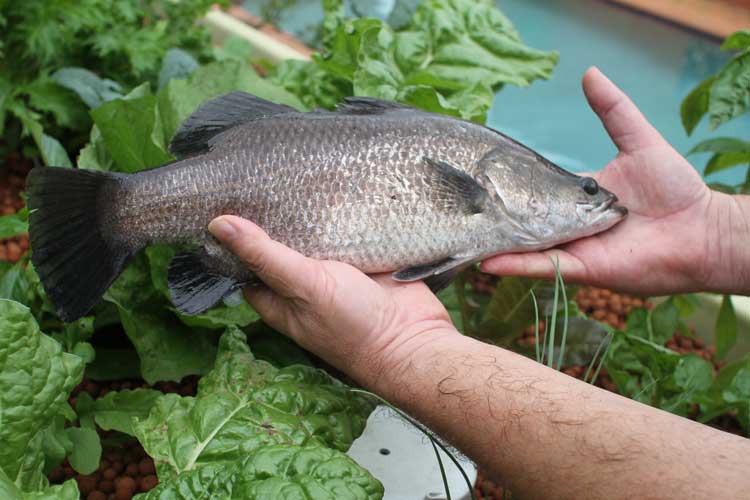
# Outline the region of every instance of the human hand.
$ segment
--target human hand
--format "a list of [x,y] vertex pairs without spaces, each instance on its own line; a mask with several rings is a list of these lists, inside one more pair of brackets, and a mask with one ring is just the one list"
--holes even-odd
[[268,324],[289,336],[300,345],[351,376],[360,383],[374,390],[383,372],[399,370],[399,365],[424,344],[445,337],[459,336],[442,304],[422,282],[405,283],[393,281],[389,274],[369,277],[350,265],[333,261],[322,261],[308,258],[273,240],[257,225],[236,216],[221,216],[210,223],[209,230],[252,269],[266,286],[246,287],[245,297]]
[[598,70],[591,67],[584,76],[583,89],[591,107],[597,113],[610,136],[619,149],[619,155],[601,171],[593,175],[599,183],[616,194],[621,202],[629,211],[626,219],[607,231],[543,252],[501,255],[485,260],[480,267],[484,272],[500,275],[514,275],[549,278],[554,276],[553,260],[559,260],[560,273],[570,282],[594,285],[642,294],[657,294],[708,289],[716,278],[712,273],[718,267],[714,261],[720,255],[711,246],[717,244],[714,231],[729,197],[710,190],[693,167],[652,127],[629,98]]

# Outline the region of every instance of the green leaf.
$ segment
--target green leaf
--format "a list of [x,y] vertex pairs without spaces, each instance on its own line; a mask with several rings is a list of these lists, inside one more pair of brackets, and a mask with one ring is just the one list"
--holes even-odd
[[680,388],[686,392],[691,392],[707,390],[711,385],[713,381],[713,365],[704,359],[694,355],[689,355],[681,358],[676,367],[674,373],[675,381]]
[[230,35],[223,42],[222,46],[214,49],[214,55],[217,60],[234,60],[242,62],[247,62],[250,58],[253,50],[250,42],[243,38],[234,35]]
[[148,263],[144,254],[140,254],[130,264],[103,297],[117,306],[124,330],[135,347],[140,359],[142,376],[149,383],[164,380],[181,380],[184,376],[192,374],[202,374],[208,371],[212,365],[216,350],[209,331],[189,328],[179,321],[175,315],[168,310],[169,305],[160,293],[152,287]]
[[742,164],[746,164],[750,163],[750,152],[742,153],[736,152],[738,153],[718,153],[712,156],[709,160],[704,171],[704,175],[708,175]]
[[750,153],[750,141],[744,141],[740,139],[729,137],[720,137],[702,141],[695,145],[687,154],[689,155],[697,153],[709,152],[720,153]]
[[137,95],[144,94],[140,97],[136,97],[109,101],[91,112],[93,118],[113,159],[116,170],[129,173],[160,165],[170,161],[171,156],[154,141],[153,137],[156,121],[156,97],[150,94],[146,87],[142,86],[133,91]]
[[90,120],[83,105],[75,99],[74,95],[67,89],[58,85],[54,80],[47,77],[40,77],[22,88],[22,92],[28,95],[29,104],[33,109],[50,113],[54,119],[53,123],[58,126],[78,130],[85,130],[90,124]]
[[730,61],[718,74],[712,86],[708,100],[708,110],[710,121],[710,126],[712,130],[747,111],[748,107],[748,96],[750,92],[750,53],[743,53]]
[[651,327],[649,338],[652,342],[662,345],[673,336],[677,329],[679,318],[679,311],[672,300],[668,299],[655,307],[649,314]]
[[534,308],[531,296],[535,289],[539,285],[539,281],[526,278],[510,277],[503,277],[496,288],[487,305],[480,324],[479,335],[497,340],[498,336],[511,339],[516,337],[521,331],[532,323],[534,319]]
[[334,500],[342,498],[355,500],[380,499],[384,493],[383,486],[369,473],[346,455],[339,451],[317,446],[304,446],[285,444],[275,444],[254,449],[236,461],[212,464],[185,472],[173,478],[161,479],[156,488],[137,498],[144,500],[153,500],[169,498],[195,499],[206,498],[231,498],[237,500],[267,498],[313,498],[317,500]]
[[191,54],[179,48],[174,48],[167,51],[166,55],[162,63],[158,81],[158,88],[160,89],[166,85],[171,79],[185,78],[198,68],[199,64]]
[[280,369],[254,358],[247,345],[244,333],[232,327],[222,336],[214,369],[201,379],[196,397],[182,397],[172,394],[161,396],[146,419],[135,418],[133,426],[136,436],[156,462],[160,479],[213,464],[239,461],[254,451],[274,444],[314,446],[327,446],[344,452],[362,431],[373,406],[369,401],[350,392],[348,388],[322,371],[306,366],[292,366]]
[[0,367],[0,439],[4,446],[0,447],[0,468],[10,477],[15,478],[16,485],[25,490],[39,489],[46,486],[47,481],[43,474],[44,457],[42,451],[43,430],[48,426],[53,417],[61,412],[67,404],[67,398],[71,390],[82,379],[84,362],[77,356],[62,352],[61,347],[57,342],[42,333],[28,308],[14,301],[0,299],[0,357],[3,361]]
[[708,111],[711,88],[716,78],[715,76],[711,76],[695,87],[682,102],[680,110],[681,118],[683,126],[687,134],[690,135],[702,118]]
[[159,391],[148,389],[135,389],[109,392],[103,397],[99,398],[94,402],[93,411],[95,421],[103,430],[115,430],[126,434],[133,435],[132,422],[134,416],[142,420],[146,419],[155,402],[164,394]]
[[81,474],[89,474],[97,470],[101,457],[102,449],[99,436],[95,430],[90,428],[71,427],[66,429],[66,433],[72,442],[73,446],[72,452],[68,457],[68,461],[75,471]]
[[65,67],[56,71],[52,74],[52,78],[57,84],[70,90],[76,93],[87,106],[92,109],[96,108],[108,101],[122,97],[122,87],[116,82],[106,78],[102,78],[87,69],[79,67]]
[[303,109],[302,102],[284,90],[260,77],[249,65],[235,60],[226,60],[201,67],[196,70],[185,80],[171,80],[158,94],[158,111],[162,136],[166,144],[176,131],[181,123],[201,104],[207,100],[222,94],[237,90],[248,92],[271,101],[292,106],[298,109]]
[[745,49],[750,47],[750,30],[745,29],[734,32],[726,38],[721,46],[721,50]]
[[28,209],[25,207],[16,213],[7,215],[0,216],[0,239],[10,238],[19,235],[23,234],[28,232]]
[[91,130],[89,143],[81,150],[77,162],[78,168],[96,170],[111,170],[113,166],[113,160],[107,148],[104,140],[98,127],[94,125]]
[[731,348],[735,345],[737,336],[737,319],[730,295],[724,295],[717,319],[715,328],[716,336],[715,340],[716,346],[716,357],[720,359],[724,357]]
[[22,122],[24,133],[32,136],[41,155],[45,165],[65,167],[71,167],[72,164],[64,148],[56,139],[46,134],[37,116],[24,106],[18,103],[14,103],[7,108]]
[[0,468],[0,497],[4,500],[79,500],[80,494],[75,480],[71,479],[61,484],[46,488],[40,491],[24,492],[19,489],[10,479],[4,471]]

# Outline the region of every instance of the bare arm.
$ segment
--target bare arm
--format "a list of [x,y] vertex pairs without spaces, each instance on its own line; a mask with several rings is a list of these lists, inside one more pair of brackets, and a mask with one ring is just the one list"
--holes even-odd
[[211,223],[210,229],[254,270],[269,287],[249,289],[245,295],[267,322],[367,387],[414,415],[504,482],[521,498],[743,498],[750,490],[749,473],[750,441],[684,419],[598,389],[510,352],[460,335],[451,324],[447,312],[423,283],[395,283],[387,276],[371,279],[345,263],[311,260],[272,240],[256,225],[229,215]]
[[750,463],[750,441],[630,400],[574,379],[519,355],[444,330],[415,338],[391,357],[390,363],[399,362],[399,369],[383,371],[395,375],[368,382],[374,390],[415,416],[464,451],[522,498],[616,499],[620,498],[742,498],[750,495],[750,478],[746,471]]

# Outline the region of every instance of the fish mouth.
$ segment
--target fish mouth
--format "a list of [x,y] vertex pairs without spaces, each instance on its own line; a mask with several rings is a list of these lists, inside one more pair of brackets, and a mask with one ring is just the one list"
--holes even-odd
[[619,201],[616,195],[613,195],[596,206],[595,206],[592,212],[602,214],[611,210],[613,212],[617,213],[621,217],[625,216],[628,212],[627,208],[621,205],[616,205],[616,202]]

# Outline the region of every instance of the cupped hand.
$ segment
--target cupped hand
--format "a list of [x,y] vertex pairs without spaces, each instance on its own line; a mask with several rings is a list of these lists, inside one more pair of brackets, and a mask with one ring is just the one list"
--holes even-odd
[[353,377],[367,387],[375,388],[380,374],[385,370],[399,370],[399,364],[426,343],[447,336],[460,335],[453,327],[447,312],[435,295],[421,282],[408,283],[396,282],[388,275],[368,276],[351,266],[340,262],[311,259],[273,240],[257,225],[236,216],[221,216],[210,223],[209,229],[219,240],[241,258],[265,285],[248,287],[245,291],[246,298],[268,324],[289,336],[300,345]]
[[592,67],[584,76],[583,89],[590,105],[600,118],[609,135],[619,149],[619,155],[601,171],[593,175],[600,184],[617,195],[621,204],[630,210],[628,216],[610,230],[543,252],[501,255],[485,260],[480,267],[484,272],[500,275],[513,275],[550,278],[554,275],[553,259],[558,260],[561,273],[568,282],[594,285],[641,294],[658,294],[705,289],[711,279],[712,224],[718,209],[717,195],[708,188],[694,168],[652,127],[630,99],[598,70]]

